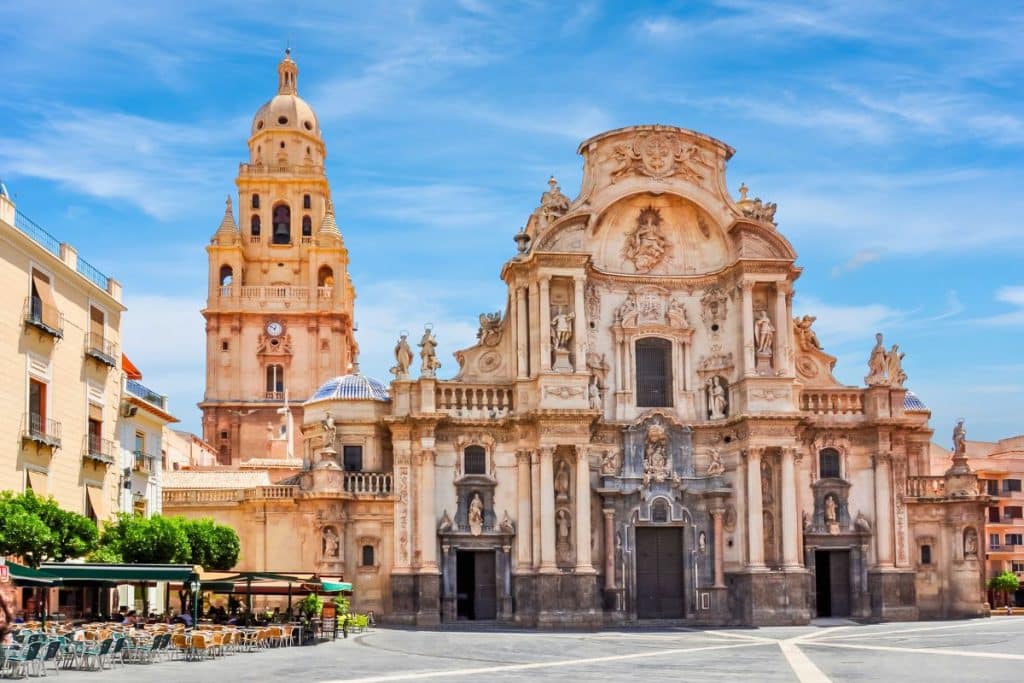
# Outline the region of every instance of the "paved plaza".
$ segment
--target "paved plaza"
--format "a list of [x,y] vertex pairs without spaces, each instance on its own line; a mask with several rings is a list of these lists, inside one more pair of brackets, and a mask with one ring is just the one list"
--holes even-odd
[[203,662],[169,662],[150,665],[132,665],[101,673],[61,672],[61,680],[216,683],[252,681],[295,680],[339,683],[438,680],[532,681],[536,680],[665,681],[768,681],[810,683],[861,681],[926,681],[936,683],[981,679],[988,683],[1019,681],[1024,652],[1024,618],[993,618],[985,620],[867,625],[838,621],[821,622],[807,627],[695,630],[678,628],[580,633],[545,633],[529,631],[421,631],[381,629],[315,647],[278,649]]

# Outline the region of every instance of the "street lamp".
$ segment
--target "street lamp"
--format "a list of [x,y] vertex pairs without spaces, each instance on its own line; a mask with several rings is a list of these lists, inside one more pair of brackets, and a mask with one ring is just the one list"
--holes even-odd
[[199,615],[199,593],[201,586],[198,575],[194,575],[188,583],[188,587],[192,593],[193,599],[193,628],[198,627]]

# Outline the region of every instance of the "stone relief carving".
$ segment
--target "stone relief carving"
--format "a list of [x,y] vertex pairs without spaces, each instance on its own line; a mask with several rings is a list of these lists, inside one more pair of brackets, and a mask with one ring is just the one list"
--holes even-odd
[[507,510],[505,510],[503,517],[499,525],[499,529],[502,533],[510,535],[515,534],[515,528],[514,524],[510,518]]
[[630,293],[619,307],[616,308],[614,316],[615,322],[625,327],[635,327],[638,323],[638,306],[635,294]]
[[407,467],[402,467],[399,471],[399,480],[397,489],[398,506],[398,522],[399,552],[401,563],[407,563],[409,559],[409,548],[410,544],[408,514],[409,516],[408,504],[409,500],[408,483],[409,472]]
[[812,326],[816,320],[816,316],[805,315],[801,318],[793,318],[795,335],[799,348],[804,351],[821,350],[822,346]]
[[718,332],[727,315],[727,307],[728,297],[724,291],[716,285],[708,288],[705,292],[701,299],[701,319],[713,334]]
[[636,222],[636,226],[626,239],[622,254],[625,259],[633,263],[636,270],[641,273],[649,272],[665,260],[670,250],[670,244],[662,229],[662,219],[660,210],[652,206],[648,206],[639,212]]
[[[590,388],[588,390],[588,394],[590,401],[590,407],[593,409],[600,409],[603,404],[604,395],[607,388],[606,382],[610,367],[605,355],[591,351],[586,354],[586,364],[591,376]],[[594,389],[597,391],[596,401],[595,403]]]
[[728,414],[728,407],[727,382],[721,377],[716,375],[711,377],[706,381],[707,395],[707,411],[708,419],[716,420],[725,418]]
[[855,529],[861,532],[870,533],[872,529],[871,524],[862,511],[858,511],[854,524]]
[[715,344],[711,348],[711,354],[701,360],[698,366],[699,371],[705,373],[717,373],[730,371],[734,367],[733,352],[723,353],[721,345]]
[[716,448],[712,448],[709,453],[710,459],[706,472],[707,476],[715,476],[722,475],[725,470],[724,466],[721,460],[721,455],[719,449]]
[[788,399],[790,394],[788,389],[759,389],[750,392],[750,396],[755,399],[769,401],[773,401],[779,399]]
[[744,216],[758,221],[770,223],[775,226],[775,215],[777,208],[777,204],[763,202],[760,198],[748,199],[747,196],[749,189],[745,184],[741,184],[739,191],[741,196],[741,200],[738,204]]
[[758,317],[754,324],[754,328],[755,344],[757,353],[763,355],[772,356],[772,346],[775,334],[775,328],[770,319],[767,312],[763,309],[758,313]]
[[726,531],[732,532],[735,531],[737,523],[737,512],[735,506],[730,503],[726,507],[723,519],[723,525]]
[[964,532],[964,555],[965,559],[978,559],[978,537],[976,529],[972,527],[967,527]]
[[612,476],[619,476],[622,465],[622,457],[620,452],[614,448],[610,450],[605,450],[602,454],[600,469],[601,475]]
[[328,526],[323,529],[322,536],[322,550],[324,559],[338,559],[340,551],[340,539],[337,533],[332,527]]
[[581,387],[575,386],[572,387],[561,385],[559,386],[545,386],[545,395],[555,397],[563,400],[583,395],[584,391]]
[[413,353],[407,341],[407,334],[403,332],[394,349],[394,356],[397,364],[389,370],[398,380],[405,380],[410,378],[409,369],[413,361]]
[[479,316],[479,326],[477,334],[477,339],[480,344],[484,346],[494,346],[499,343],[501,336],[501,330],[502,316],[500,311],[493,313],[481,313]]
[[443,512],[443,514],[438,526],[438,530],[441,534],[447,532],[451,530],[453,526],[453,522],[446,509]]
[[556,561],[560,564],[568,564],[572,562],[572,515],[570,511],[567,507],[559,507],[556,513],[555,523],[556,527]]
[[588,405],[593,410],[601,410],[603,405],[602,397],[602,393],[597,381],[596,377],[592,376],[587,388],[588,398]]
[[278,337],[271,337],[261,332],[258,338],[256,352],[257,354],[272,355],[292,355],[292,342],[290,334],[286,333]]
[[432,326],[425,326],[423,335],[418,345],[420,349],[421,365],[421,376],[427,378],[432,378],[436,376],[436,371],[442,366],[436,355],[437,341],[432,331]]
[[773,557],[775,545],[775,534],[774,519],[772,513],[765,509],[762,514],[763,522],[763,540],[765,552],[765,556],[769,558]]
[[468,508],[468,521],[471,535],[478,536],[482,533],[484,517],[484,512],[483,503],[479,494],[475,492]]
[[705,159],[700,149],[692,145],[684,145],[673,133],[661,132],[641,132],[636,135],[630,143],[617,145],[613,148],[611,157],[617,164],[610,174],[610,179],[612,183],[627,175],[641,175],[660,180],[675,176],[696,182],[704,179],[707,172],[713,170],[713,165]]
[[666,315],[669,325],[674,328],[681,329],[688,329],[690,326],[687,317],[685,307],[681,299],[676,298],[672,298],[669,302]]
[[648,430],[644,453],[642,482],[646,486],[653,482],[660,483],[670,480],[675,481],[669,465],[668,452],[668,436],[662,425],[654,424]]

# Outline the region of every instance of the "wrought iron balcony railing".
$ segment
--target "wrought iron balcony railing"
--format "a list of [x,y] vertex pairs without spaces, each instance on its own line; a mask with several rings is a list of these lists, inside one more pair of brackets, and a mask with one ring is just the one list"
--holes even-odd
[[166,396],[159,394],[137,381],[133,380],[127,380],[125,384],[126,392],[163,410],[167,410],[167,400]]
[[154,471],[155,456],[144,451],[133,451],[134,460],[132,468],[134,472],[147,473]]
[[100,362],[111,367],[117,367],[117,345],[106,339],[102,332],[90,332],[86,337],[86,354],[91,357]]
[[117,451],[117,444],[110,440],[101,438],[94,435],[87,435],[84,440],[83,453],[83,457],[98,462],[109,465],[115,463],[115,455]]
[[45,302],[40,297],[29,296],[26,300],[24,315],[24,319],[26,323],[55,338],[59,339],[63,337],[63,317],[56,307]]
[[57,421],[35,413],[26,413],[23,420],[22,438],[58,449],[61,445],[61,423]]

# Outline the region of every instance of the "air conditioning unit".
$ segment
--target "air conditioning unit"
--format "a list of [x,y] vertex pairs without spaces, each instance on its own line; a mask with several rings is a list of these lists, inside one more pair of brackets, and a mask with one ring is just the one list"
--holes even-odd
[[125,417],[134,417],[138,411],[138,407],[130,404],[125,403],[122,408],[122,415]]

